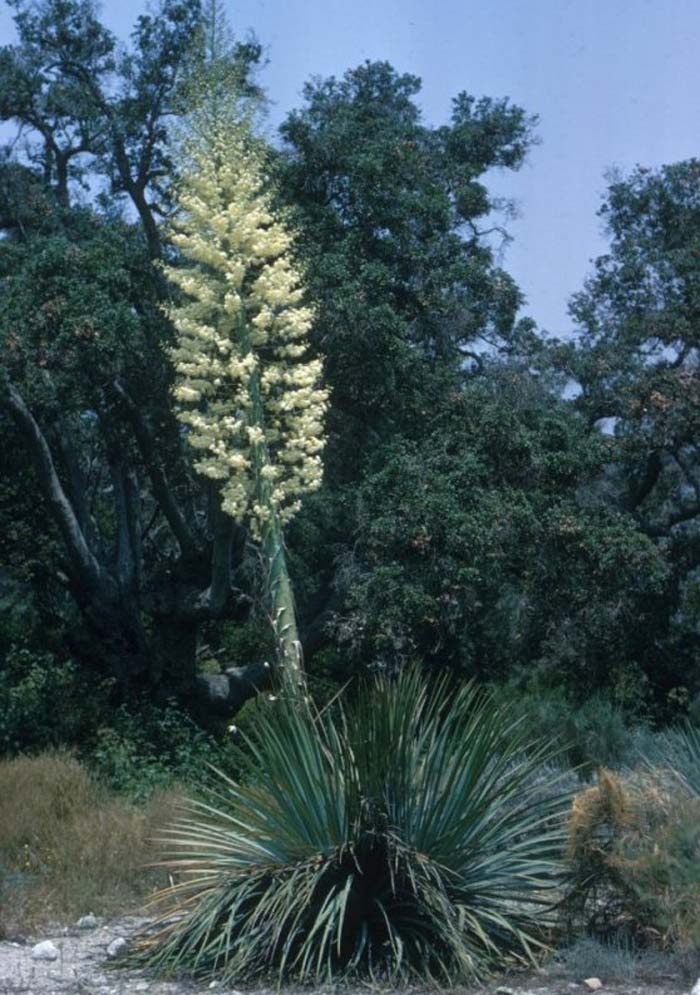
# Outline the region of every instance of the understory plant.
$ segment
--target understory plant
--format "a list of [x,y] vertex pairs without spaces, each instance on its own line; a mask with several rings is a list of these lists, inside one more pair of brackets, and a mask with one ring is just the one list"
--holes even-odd
[[447,984],[471,980],[510,960],[531,961],[545,948],[551,898],[557,883],[566,796],[538,790],[538,776],[550,755],[548,746],[535,747],[509,709],[469,685],[454,689],[444,680],[428,688],[417,672],[408,670],[393,681],[382,677],[361,688],[349,706],[334,705],[321,713],[279,705],[261,711],[260,722],[247,736],[248,769],[238,782],[219,774],[219,785],[203,800],[190,802],[185,813],[166,834],[168,851],[164,866],[177,881],[157,897],[162,907],[157,931],[142,942],[141,955],[147,963],[165,971],[188,969],[235,984],[266,975],[302,983],[356,976],[393,981],[419,980]]
[[644,760],[649,767],[661,767],[671,771],[688,793],[700,798],[700,727],[689,722],[664,730],[650,744],[644,755]]
[[625,774],[601,770],[596,783],[575,796],[569,826],[570,889],[565,906],[570,913],[571,927],[610,942],[624,941],[634,946],[668,951],[679,957],[695,978],[700,961],[700,931],[697,913],[700,902],[700,799],[680,774],[667,766],[644,766]]

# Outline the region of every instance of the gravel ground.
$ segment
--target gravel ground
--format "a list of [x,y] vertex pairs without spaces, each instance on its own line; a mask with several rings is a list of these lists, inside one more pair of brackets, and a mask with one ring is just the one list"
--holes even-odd
[[[44,930],[40,936],[2,940],[0,944],[0,995],[151,995],[243,995],[231,988],[182,980],[165,981],[150,977],[142,971],[118,967],[118,961],[110,960],[107,954],[108,947],[119,938],[127,940],[148,923],[148,919],[129,917],[109,921],[99,920],[92,928],[60,927]],[[478,988],[460,990],[459,995],[590,995],[591,990],[580,979],[572,980],[546,971],[534,976],[514,975]],[[608,984],[602,979],[601,995],[679,995],[690,990],[678,979],[669,979],[660,983]],[[55,960],[34,960],[32,954],[35,943],[51,940],[59,953]],[[378,990],[366,988],[361,993],[344,990],[342,995],[379,995]],[[272,992],[258,989],[245,995],[276,995]],[[406,995],[425,995],[416,988]],[[330,995],[320,991],[313,995]]]

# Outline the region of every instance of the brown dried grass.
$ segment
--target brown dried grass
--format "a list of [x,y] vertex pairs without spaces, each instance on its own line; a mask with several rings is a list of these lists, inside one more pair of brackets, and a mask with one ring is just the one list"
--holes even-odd
[[152,839],[172,818],[182,796],[172,789],[155,794],[146,804],[138,806],[103,789],[74,757],[62,751],[0,761],[0,932],[25,932],[48,922],[71,922],[83,914],[112,915],[133,913],[151,893],[166,884],[163,871],[147,866],[157,857]]
[[675,953],[697,975],[700,953],[700,797],[694,796],[672,772],[660,768],[642,768],[623,774],[601,769],[597,783],[579,793],[573,803],[569,824],[570,893],[564,907],[570,917],[570,927],[610,941],[616,939]]

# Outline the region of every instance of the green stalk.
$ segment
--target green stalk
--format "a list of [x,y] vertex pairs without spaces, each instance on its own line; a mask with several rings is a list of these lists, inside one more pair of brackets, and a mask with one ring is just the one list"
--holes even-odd
[[262,550],[267,570],[267,590],[273,627],[277,643],[278,655],[278,664],[284,692],[295,700],[306,696],[306,679],[303,667],[301,644],[299,638],[293,592],[287,565],[282,529],[275,515],[265,530],[262,539]]
[[[256,479],[257,497],[260,505],[269,508],[269,516],[261,531],[261,548],[266,572],[265,585],[269,611],[277,648],[277,669],[285,695],[294,701],[302,701],[306,699],[307,688],[292,585],[288,570],[282,526],[276,510],[271,501],[272,484],[260,472],[270,461],[267,444],[262,441],[251,446]],[[251,400],[250,425],[265,429],[265,416],[260,387],[260,376],[257,368],[250,377],[249,390]],[[246,321],[242,315],[239,326],[245,355],[252,349]]]

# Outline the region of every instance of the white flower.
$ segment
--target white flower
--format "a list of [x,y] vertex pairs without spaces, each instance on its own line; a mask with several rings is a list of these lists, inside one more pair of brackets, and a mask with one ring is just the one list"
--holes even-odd
[[167,310],[178,335],[171,356],[177,378],[173,393],[179,405],[178,418],[187,428],[188,443],[199,453],[194,468],[204,476],[221,482],[222,508],[239,521],[246,521],[257,537],[275,514],[285,523],[298,511],[301,495],[321,485],[320,453],[324,444],[322,421],[328,393],[320,387],[321,361],[304,359],[314,311],[303,304],[303,277],[291,255],[292,238],[272,209],[261,160],[238,131],[219,129],[195,141],[192,151],[193,170],[183,178],[179,199],[180,212],[172,241],[181,251],[182,265],[165,269],[169,277],[187,297]]

